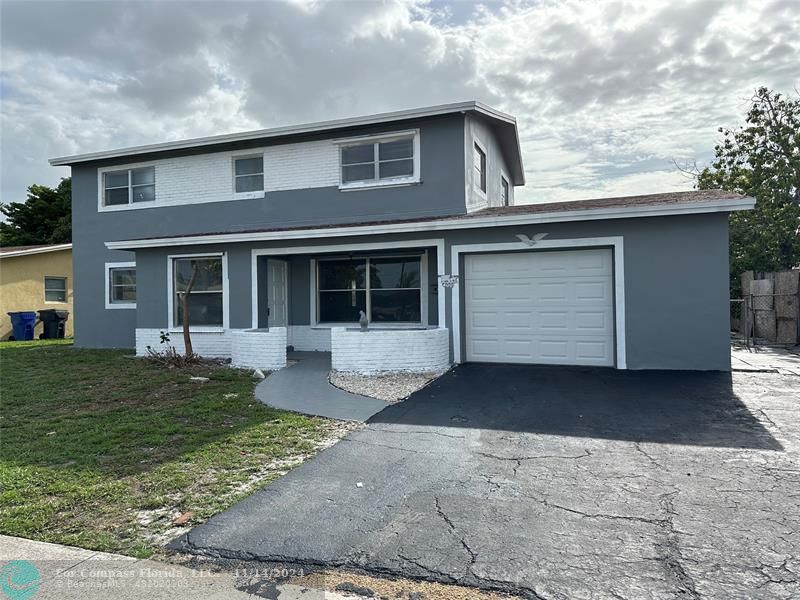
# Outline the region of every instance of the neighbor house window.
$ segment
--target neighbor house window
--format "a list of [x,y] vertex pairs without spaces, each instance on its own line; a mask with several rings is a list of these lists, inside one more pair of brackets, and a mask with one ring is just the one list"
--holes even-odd
[[103,173],[104,191],[104,206],[126,205],[141,202],[151,202],[155,200],[155,170],[153,166],[139,168],[109,171]]
[[263,156],[249,156],[249,157],[234,158],[234,189],[236,193],[241,193],[258,192],[264,190],[264,179]]
[[416,142],[415,134],[410,135],[394,138],[387,138],[356,143],[343,144],[340,148],[341,170],[341,182],[343,186],[355,184],[385,184],[407,182],[417,178],[415,154]]
[[131,308],[135,307],[136,299],[136,272],[135,263],[106,263],[107,275],[106,279],[107,283],[107,308]]
[[323,260],[318,262],[318,320],[324,323],[354,323],[359,321],[359,311],[364,311],[370,322],[397,323],[420,323],[422,299],[421,260],[419,256],[407,257],[368,258]]
[[173,325],[180,328],[183,321],[182,297],[191,283],[191,289],[189,293],[189,325],[198,326],[223,327],[223,264],[222,257],[173,258]]
[[486,193],[486,154],[482,148],[476,143],[474,145],[474,180],[475,186],[479,188],[482,192]]
[[62,277],[44,277],[44,293],[46,302],[52,302],[65,303],[67,299],[67,295],[66,278]]
[[501,196],[501,201],[503,206],[509,206],[509,183],[506,178],[501,176],[501,184],[500,188]]

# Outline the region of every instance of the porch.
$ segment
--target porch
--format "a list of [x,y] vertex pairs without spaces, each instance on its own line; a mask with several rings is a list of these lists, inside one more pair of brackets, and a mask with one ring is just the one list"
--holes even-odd
[[[439,240],[408,240],[376,243],[277,248],[251,248],[250,327],[241,327],[244,315],[237,309],[248,291],[237,285],[228,272],[225,255],[220,261],[220,299],[217,303],[222,314],[223,327],[192,327],[193,348],[200,355],[230,358],[233,366],[276,370],[287,366],[287,352],[331,352],[333,370],[369,373],[390,371],[425,372],[445,370],[451,363],[450,335],[444,324],[445,299],[439,276],[444,270],[443,242]],[[145,354],[147,346],[159,347],[160,329],[136,328],[137,354]],[[182,352],[182,337],[172,325],[170,345]],[[367,331],[361,331],[361,315],[367,320]],[[193,313],[200,322],[209,322],[204,315]],[[203,311],[210,302],[195,307],[194,311]]]

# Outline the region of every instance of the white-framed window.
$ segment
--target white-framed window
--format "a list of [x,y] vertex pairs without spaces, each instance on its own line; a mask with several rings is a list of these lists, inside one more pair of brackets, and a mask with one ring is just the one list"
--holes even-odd
[[415,130],[384,135],[335,141],[339,146],[340,170],[340,188],[345,189],[392,185],[399,185],[419,182],[420,177],[419,140],[419,132]]
[[227,304],[226,266],[224,255],[169,256],[171,270],[170,287],[170,328],[181,328],[183,321],[182,297],[191,284],[189,295],[189,323],[192,328],[203,329],[219,329],[227,326]]
[[500,184],[500,188],[501,206],[509,206],[510,200],[510,188],[508,179],[504,176],[501,175]]
[[105,288],[106,292],[105,305],[107,309],[131,309],[136,308],[136,266],[135,262],[117,262],[113,263],[105,263]]
[[155,188],[155,166],[144,166],[142,167],[111,170],[102,172],[103,190],[102,202],[104,207],[127,206],[136,203],[154,202],[156,197]]
[[233,156],[233,182],[234,192],[237,196],[246,195],[258,195],[264,191],[264,161],[263,154],[257,154],[259,155]]
[[420,324],[424,322],[425,300],[424,255],[416,255],[345,258],[325,258],[317,260],[316,319],[317,324],[358,323],[360,311],[364,311],[370,323],[395,324]]
[[44,301],[50,303],[66,303],[67,299],[67,277],[48,276],[44,276]]
[[478,142],[474,142],[473,151],[474,184],[477,189],[485,194],[487,189],[487,175],[486,171],[487,167],[485,150],[480,146]]

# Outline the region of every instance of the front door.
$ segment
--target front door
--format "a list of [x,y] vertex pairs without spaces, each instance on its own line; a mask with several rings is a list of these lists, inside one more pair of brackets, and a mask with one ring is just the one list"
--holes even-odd
[[267,296],[269,311],[268,324],[272,327],[284,327],[288,325],[287,304],[287,264],[285,260],[268,259],[268,292]]

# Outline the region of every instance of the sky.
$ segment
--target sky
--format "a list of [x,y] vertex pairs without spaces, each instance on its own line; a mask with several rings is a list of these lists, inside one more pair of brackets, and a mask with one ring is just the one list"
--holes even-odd
[[47,158],[122,147],[476,99],[517,117],[527,184],[515,191],[518,204],[691,189],[691,183],[673,164],[708,164],[719,136],[718,127],[740,124],[756,87],[764,85],[791,95],[800,88],[800,0],[640,1],[517,0],[485,3],[400,0],[380,2],[299,0],[288,2],[0,1],[0,202],[23,201],[28,184],[54,185],[70,170],[48,166]]

